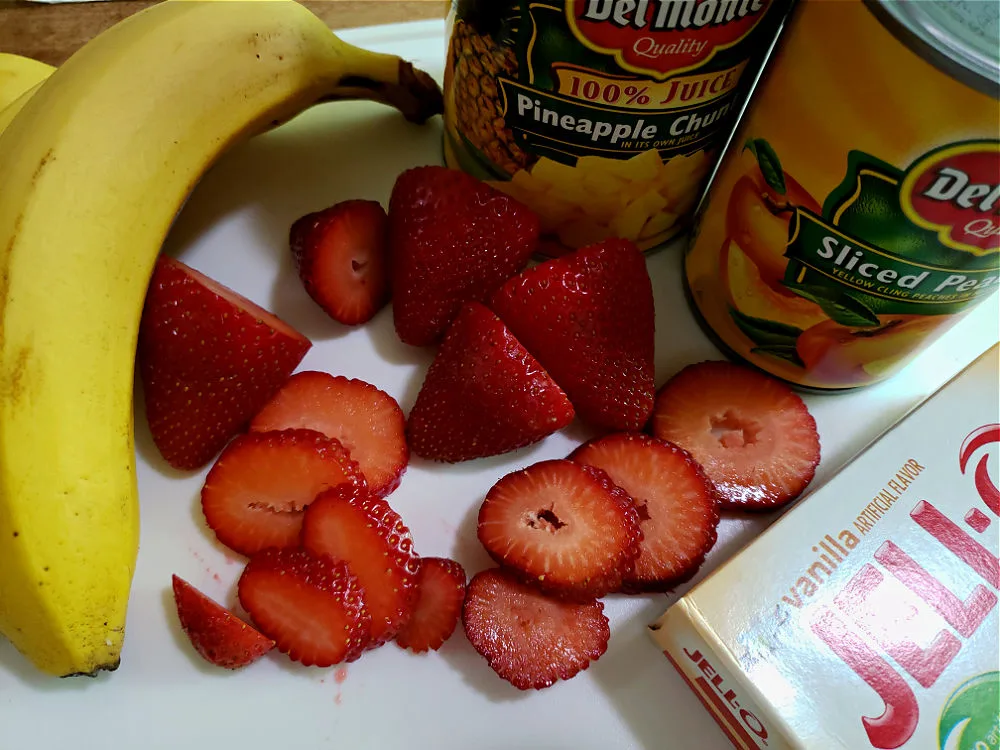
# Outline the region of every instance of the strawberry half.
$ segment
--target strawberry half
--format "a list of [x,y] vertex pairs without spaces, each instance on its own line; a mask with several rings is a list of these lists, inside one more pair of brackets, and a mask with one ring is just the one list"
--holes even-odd
[[398,177],[391,195],[389,212],[393,309],[396,331],[402,341],[416,347],[437,343],[466,301],[485,302],[504,282],[524,267],[537,246],[540,229],[538,217],[523,204],[463,172],[438,166],[427,166],[408,170]]
[[786,504],[800,495],[812,479],[820,459],[820,444],[815,421],[802,400],[788,386],[755,370],[725,361],[709,361],[687,366],[665,384],[658,394],[651,426],[654,436],[674,443],[685,449],[699,462],[716,489],[725,508],[748,510],[771,510]]
[[418,598],[411,616],[396,635],[395,640],[398,646],[418,653],[438,649],[450,638],[460,618],[466,589],[466,573],[460,564],[450,559],[434,557],[421,559],[420,569],[417,580]]
[[479,303],[468,303],[450,328],[428,372],[408,419],[407,433],[411,449],[419,456],[438,461],[456,462],[505,453],[538,441],[568,424],[574,417],[573,408],[563,392],[493,313]]
[[374,386],[363,381],[333,376],[325,372],[305,371],[292,376],[254,418],[250,425],[250,431],[268,431],[295,428],[313,429],[338,440],[357,463],[372,493],[379,496],[389,495],[398,486],[409,460],[409,449],[406,442],[404,415],[395,399]]
[[505,476],[490,489],[479,511],[477,533],[480,541],[492,558],[526,581],[551,594],[582,601],[602,596],[619,588],[636,560],[642,535],[637,509],[626,493],[612,483],[604,471],[565,460],[542,461]]
[[303,510],[323,491],[342,484],[364,487],[364,476],[338,441],[313,430],[294,429],[273,432],[251,433],[237,437],[227,447],[209,472],[201,493],[202,508],[207,522],[221,542],[238,553],[250,555],[268,547],[290,547],[298,545],[303,521]]
[[634,567],[623,580],[622,589],[629,593],[664,591],[694,576],[716,539],[719,519],[714,488],[699,466],[686,451],[670,443],[637,433],[618,433],[590,441],[572,453],[570,460],[602,469],[614,483],[630,495],[637,508],[643,535]]
[[371,618],[364,606],[363,591],[345,563],[322,557],[317,557],[302,549],[278,549],[270,548],[251,557],[238,582],[239,601],[262,631],[275,641],[279,650],[303,665],[324,667],[356,660],[362,654],[370,636]]
[[384,499],[373,496],[362,486],[342,485],[320,494],[306,510],[302,531],[302,544],[310,552],[346,562],[362,587],[366,608],[372,618],[370,648],[376,648],[392,638],[411,614],[418,597],[417,575],[420,567],[420,560],[413,550],[412,538],[408,529]]
[[532,353],[566,393],[581,418],[596,426],[617,430],[641,430],[647,422],[654,402],[654,310],[652,289],[643,254],[630,241],[617,239],[584,248],[529,269],[507,282],[493,297],[490,305],[527,350]]
[[139,331],[137,358],[145,399],[145,410],[152,437],[163,458],[174,468],[188,470],[198,469],[216,456],[233,436],[239,433],[291,374],[311,347],[309,340],[270,313],[245,298],[171,257],[159,256],[148,290]]
[[173,574],[172,587],[179,620],[182,628],[197,652],[207,661],[214,665],[228,669],[237,669],[248,665],[273,649],[276,643],[268,638],[179,577]]
[[605,653],[610,637],[609,623],[601,602],[573,603],[547,596],[534,587],[519,581],[506,571],[493,569],[477,573],[469,583],[463,608],[463,624],[468,640],[499,676],[522,690],[547,688],[559,680],[569,680]]
[[357,325],[368,321],[388,302],[390,294],[387,263],[388,243],[388,218],[379,202],[364,200],[348,200],[321,211],[304,215],[291,226],[290,245],[294,262],[307,293],[332,318],[345,325]]

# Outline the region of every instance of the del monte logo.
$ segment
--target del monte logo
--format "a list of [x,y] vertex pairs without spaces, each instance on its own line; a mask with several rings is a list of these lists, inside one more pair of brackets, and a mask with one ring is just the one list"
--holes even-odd
[[587,46],[596,51],[614,55],[622,67],[642,74],[652,74],[661,78],[696,67],[710,59],[717,51],[731,46],[745,37],[764,16],[772,0],[573,0],[566,3],[568,22],[575,35]]
[[931,152],[920,158],[908,169],[900,189],[900,203],[905,214],[914,224],[936,232],[941,243],[948,247],[981,256],[1000,250],[1000,141],[971,141],[951,145]]

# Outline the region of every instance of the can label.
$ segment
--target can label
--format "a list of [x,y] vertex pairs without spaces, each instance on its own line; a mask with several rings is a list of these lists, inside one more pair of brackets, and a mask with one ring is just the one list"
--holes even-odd
[[571,0],[547,2],[469,0],[455,4],[446,75],[446,156],[448,163],[490,181],[537,210],[548,238],[572,249],[613,236],[629,238],[646,248],[656,245],[683,229],[718,153],[728,135],[764,49],[769,44],[784,7],[776,0]]
[[[890,375],[969,308],[995,291],[1000,281],[1000,142],[996,138],[997,102],[947,77],[891,36],[860,2],[827,3],[804,0],[711,190],[686,258],[686,278],[698,314],[736,355],[789,381],[816,388],[839,389],[869,384]],[[825,42],[833,37],[858,39],[850,58]],[[908,97],[906,80],[919,87],[920,97]]]

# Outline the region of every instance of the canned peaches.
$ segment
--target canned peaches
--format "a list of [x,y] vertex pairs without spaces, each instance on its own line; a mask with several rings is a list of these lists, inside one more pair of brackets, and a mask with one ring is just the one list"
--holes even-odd
[[892,374],[975,305],[997,290],[1000,267],[1000,161],[996,3],[801,0],[789,19],[784,36],[750,104],[701,208],[685,261],[686,282],[695,311],[728,352],[794,384],[819,389],[847,389],[874,383]]
[[447,163],[488,181],[532,207],[540,216],[550,251],[580,247],[613,236],[631,239],[644,249],[657,246],[689,226],[690,217],[788,4],[785,0],[455,0],[450,17],[451,30],[445,78],[445,155]]

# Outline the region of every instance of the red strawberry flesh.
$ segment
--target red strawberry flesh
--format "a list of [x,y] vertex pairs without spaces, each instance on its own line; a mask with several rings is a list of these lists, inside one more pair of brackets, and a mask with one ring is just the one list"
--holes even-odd
[[158,259],[148,290],[139,332],[137,361],[144,392],[146,414],[153,440],[165,460],[176,469],[194,470],[206,464],[236,435],[289,377],[311,346],[309,340],[272,314],[242,296],[175,259],[163,255]]
[[324,667],[356,660],[362,653],[369,639],[371,619],[364,607],[361,587],[345,563],[314,556],[302,549],[271,549],[260,552],[252,557],[238,581],[238,594],[241,603],[261,630],[275,641],[279,650],[303,665]]
[[366,607],[372,618],[370,649],[379,646],[391,639],[411,615],[418,596],[417,577],[421,559],[414,553],[412,538],[408,529],[384,499],[373,496],[363,487],[343,485],[320,494],[306,510],[302,533],[302,545],[316,556],[324,555],[347,563],[363,588]]
[[174,575],[172,579],[172,587],[179,620],[182,628],[197,652],[207,661],[214,665],[228,669],[237,669],[248,665],[273,649],[276,643],[268,638],[179,577]]
[[413,613],[395,637],[397,645],[418,653],[438,649],[450,638],[460,618],[466,589],[466,573],[459,563],[446,558],[424,557],[421,561],[417,582],[419,594]]
[[426,376],[408,420],[407,428],[410,447],[416,455],[433,460],[455,462],[505,453],[538,441],[567,425],[573,418],[573,409],[565,395],[537,362],[519,343],[494,314],[478,303],[468,303],[451,326]]
[[511,570],[522,579],[551,594],[583,601],[604,595],[619,588],[624,577],[633,567],[642,537],[638,513],[630,497],[610,482],[604,471],[565,460],[542,461],[503,477],[488,492],[478,515],[478,538],[493,559]]
[[340,443],[315,431],[299,429],[245,434],[232,441],[209,472],[201,494],[202,508],[207,522],[221,542],[238,553],[251,555],[267,547],[288,547],[298,545],[303,519],[303,509],[325,490],[345,483],[351,486],[364,486],[364,478]]
[[686,451],[670,443],[637,433],[620,433],[593,440],[577,449],[570,457],[573,461],[599,468],[606,472],[613,482],[629,494],[637,506],[643,537],[634,567],[623,580],[623,589],[630,593],[646,591],[665,591],[693,576],[716,541],[719,518],[714,488],[699,466]]
[[389,213],[391,271],[394,321],[397,333],[403,342],[417,346],[426,346],[438,342],[465,302],[472,301],[484,302],[509,278],[525,267],[537,245],[540,229],[538,217],[523,204],[465,173],[439,166],[425,166],[406,171],[397,178],[391,195]]
[[333,318],[344,325],[355,325],[369,321],[389,300],[389,281],[387,264],[388,242],[388,221],[385,211],[378,202],[366,200],[348,200],[318,212],[305,215],[295,222],[290,231],[290,246],[297,270],[309,296]]
[[547,688],[559,680],[569,680],[605,653],[610,636],[609,623],[600,601],[573,603],[551,597],[518,580],[505,570],[492,569],[478,573],[469,583],[463,609],[463,623],[468,640],[499,676],[522,690]]
[[566,393],[580,418],[596,426],[618,430],[640,430],[647,423],[654,400],[654,311],[652,289],[643,254],[628,240],[609,240],[535,266],[508,281],[492,298],[491,307]]
[[404,415],[397,402],[389,395],[368,383],[315,371],[303,371],[292,376],[254,418],[250,426],[251,431],[267,431],[294,428],[313,429],[338,440],[357,463],[372,493],[381,496],[389,494],[398,486],[409,460],[409,449],[406,442]]
[[687,366],[667,382],[657,395],[655,411],[651,424],[653,435],[674,443],[688,451],[701,465],[718,492],[724,508],[746,510],[770,510],[788,503],[800,495],[812,479],[820,459],[820,445],[815,421],[802,400],[788,386],[755,370],[728,362],[710,361]]

